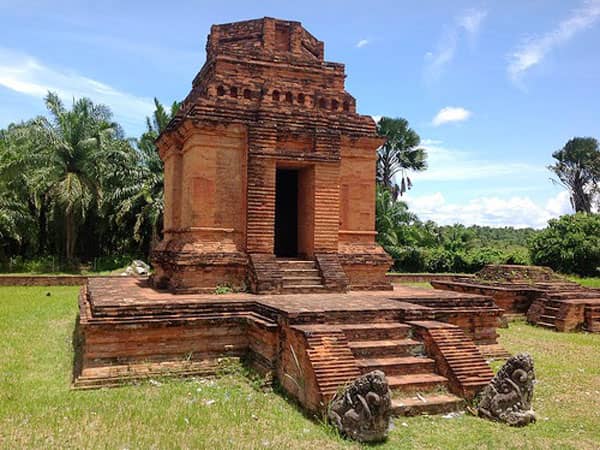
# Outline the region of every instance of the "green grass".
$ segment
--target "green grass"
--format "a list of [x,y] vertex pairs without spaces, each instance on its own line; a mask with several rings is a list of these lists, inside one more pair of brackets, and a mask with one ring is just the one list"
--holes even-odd
[[570,279],[583,285],[584,286],[594,288],[600,288],[600,277],[592,277],[582,278],[574,276],[571,276]]
[[0,277],[5,276],[71,276],[80,275],[91,276],[114,275],[119,275],[126,269],[124,268],[122,269],[113,270],[97,271],[97,272],[86,270],[63,271],[51,272],[10,272],[0,273]]
[[433,289],[433,288],[429,282],[401,282],[399,283],[394,283],[399,286],[403,286],[416,287],[422,288]]
[[[31,287],[27,288],[0,288],[0,448],[226,448],[237,449],[270,448],[316,449],[359,448],[358,444],[341,440],[331,428],[304,416],[299,409],[280,395],[255,389],[254,384],[239,371],[208,382],[201,380],[159,380],[159,386],[148,382],[119,388],[90,391],[73,391],[69,388],[72,366],[72,350],[71,337],[76,316],[76,287]],[[535,358],[538,380],[534,402],[539,422],[525,429],[515,429],[466,415],[450,420],[439,416],[395,419],[389,440],[378,448],[386,449],[409,448],[494,448],[599,448],[600,437],[600,335],[555,333],[529,326],[521,322],[512,322],[511,328],[500,330],[502,343],[512,352],[529,350]]]
[[119,275],[125,271],[128,266],[123,266],[115,269],[107,270],[91,270],[88,268],[82,268],[82,267],[68,271],[62,270],[64,271],[31,271],[27,272],[23,271],[17,272],[8,272],[0,273],[0,277],[3,276],[58,276],[89,275],[93,276],[108,275]]

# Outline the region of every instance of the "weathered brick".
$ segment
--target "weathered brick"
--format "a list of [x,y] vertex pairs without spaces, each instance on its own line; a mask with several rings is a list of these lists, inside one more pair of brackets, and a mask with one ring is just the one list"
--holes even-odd
[[[344,89],[345,65],[324,61],[324,45],[297,22],[265,18],[212,26],[206,46],[207,58],[179,112],[156,142],[165,165],[165,220],[164,239],[153,252],[153,262],[157,269],[155,283],[176,292],[209,289],[222,282],[240,288],[246,282],[256,291],[278,292],[278,281],[265,282],[265,274],[250,273],[263,267],[255,256],[251,265],[247,255],[275,255],[276,175],[278,168],[295,169],[298,174],[298,256],[313,260],[316,254],[338,255],[341,262],[321,259],[329,267],[322,273],[325,285],[342,291],[348,286],[357,289],[390,288],[385,276],[391,260],[375,242],[375,177],[376,149],[383,142],[377,135],[373,118],[356,114],[356,100]],[[343,275],[330,268],[343,268]]]

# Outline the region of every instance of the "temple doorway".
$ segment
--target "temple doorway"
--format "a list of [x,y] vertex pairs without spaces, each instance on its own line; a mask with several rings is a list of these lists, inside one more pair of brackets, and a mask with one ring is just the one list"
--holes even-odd
[[278,168],[276,172],[275,218],[274,252],[277,257],[298,257],[298,170]]

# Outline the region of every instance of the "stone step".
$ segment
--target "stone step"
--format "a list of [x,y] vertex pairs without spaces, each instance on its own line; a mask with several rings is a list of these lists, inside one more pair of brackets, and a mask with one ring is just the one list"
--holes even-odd
[[377,340],[355,341],[348,342],[355,357],[360,358],[373,358],[391,356],[413,356],[423,354],[424,350],[424,346],[421,342],[411,339],[399,339],[395,340]]
[[373,323],[351,324],[341,325],[340,327],[344,332],[349,341],[383,340],[388,339],[401,339],[406,338],[410,335],[411,328],[409,325],[398,323]]
[[404,357],[370,358],[357,359],[357,364],[362,374],[375,370],[381,370],[388,376],[432,372],[435,370],[435,360],[425,357],[419,357],[408,356]]
[[554,323],[542,322],[544,321],[539,321],[535,324],[542,327],[551,329],[555,329],[556,327]]
[[410,392],[431,391],[435,389],[444,389],[448,387],[448,380],[446,377],[433,373],[415,373],[417,374],[395,375],[386,377],[388,381],[388,385],[392,391],[405,392]]
[[284,278],[291,277],[320,277],[319,269],[303,269],[287,268],[283,268],[282,271],[282,275]]
[[464,400],[451,394],[421,394],[418,396],[408,396],[392,398],[392,414],[395,416],[414,416],[422,414],[443,414],[460,411],[464,405]]
[[296,260],[278,259],[277,261],[281,270],[286,270],[291,269],[295,270],[306,269],[316,269],[316,265],[315,261],[305,260]]
[[308,286],[321,285],[322,281],[320,277],[290,277],[284,276],[282,279],[282,287]]
[[323,292],[325,288],[320,284],[318,285],[289,285],[282,288],[282,294],[299,294],[316,293]]

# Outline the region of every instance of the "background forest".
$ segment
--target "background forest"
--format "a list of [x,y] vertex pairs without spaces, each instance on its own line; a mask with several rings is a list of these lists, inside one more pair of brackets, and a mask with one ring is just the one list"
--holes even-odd
[[[146,121],[146,131],[137,138],[127,138],[107,106],[95,104],[87,98],[76,100],[67,108],[55,94],[49,93],[45,99],[47,114],[0,130],[0,270],[6,272],[50,272],[109,271],[125,266],[134,258],[148,259],[153,244],[161,238],[163,205],[163,168],[154,141],[178,109],[177,102],[166,108],[155,100],[155,112]],[[575,138],[553,155],[558,161],[551,169],[561,183],[570,191],[577,214],[550,221],[548,228],[541,230],[454,225],[440,226],[433,222],[421,222],[400,198],[412,185],[409,172],[427,170],[427,154],[419,145],[421,140],[405,119],[384,118],[377,123],[377,131],[388,141],[378,150],[376,216],[377,239],[394,259],[394,270],[410,272],[475,272],[488,263],[544,264],[566,273],[597,276],[600,265],[600,217],[593,212],[597,183],[600,178],[600,152],[597,141],[591,138]]]

